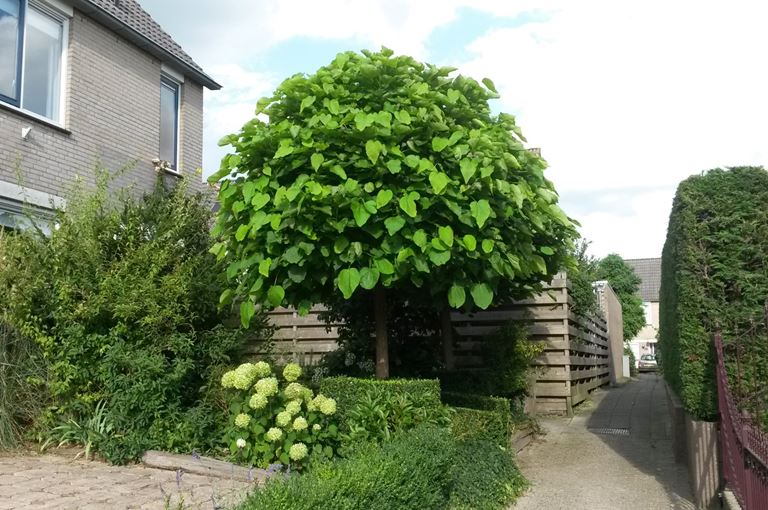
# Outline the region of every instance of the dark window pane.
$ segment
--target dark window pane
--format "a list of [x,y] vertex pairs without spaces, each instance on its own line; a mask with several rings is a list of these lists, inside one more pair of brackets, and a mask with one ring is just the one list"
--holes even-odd
[[20,0],[0,0],[0,94],[11,99],[17,100],[17,77],[20,31],[19,27],[20,5]]
[[26,28],[26,42],[24,54],[24,61],[23,108],[48,118],[58,120],[59,114],[60,90],[60,70],[62,50],[63,28],[60,22],[30,8],[27,13]]
[[178,119],[178,103],[179,85],[165,80],[161,81],[160,112],[160,152],[159,156],[161,160],[169,161],[175,170],[176,166]]

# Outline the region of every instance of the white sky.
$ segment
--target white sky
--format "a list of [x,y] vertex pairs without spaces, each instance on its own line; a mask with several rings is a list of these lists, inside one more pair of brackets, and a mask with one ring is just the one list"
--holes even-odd
[[[237,130],[251,116],[256,101],[286,77],[282,67],[266,68],[260,64],[285,45],[300,38],[308,51],[313,42],[340,41],[345,49],[378,48],[381,44],[418,58],[458,67],[463,74],[492,78],[501,94],[500,110],[515,113],[532,147],[541,147],[566,212],[582,224],[581,233],[592,242],[591,252],[598,257],[614,251],[627,258],[660,256],[672,198],[678,183],[688,176],[716,166],[768,165],[768,41],[765,35],[768,22],[768,2],[733,0],[729,2],[676,0],[617,1],[595,0],[568,1],[420,0],[341,0],[223,1],[142,0],[142,4],[225,89],[206,95],[206,174],[215,171],[220,153],[215,146],[219,137]],[[495,16],[499,23],[491,23],[456,55],[435,57],[430,39],[440,27],[461,22],[469,7]],[[510,24],[508,19],[528,15],[539,22]],[[302,59],[300,46],[291,58]]]

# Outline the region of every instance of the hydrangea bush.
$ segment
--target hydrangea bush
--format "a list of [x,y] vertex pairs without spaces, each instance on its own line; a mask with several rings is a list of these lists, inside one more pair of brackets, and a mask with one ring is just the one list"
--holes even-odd
[[280,463],[299,470],[306,465],[311,454],[330,458],[335,455],[339,444],[338,430],[335,418],[337,405],[335,400],[315,393],[298,381],[302,374],[301,366],[291,363],[282,369],[283,388],[269,363],[261,361],[256,363],[245,363],[223,375],[220,385],[231,392],[229,425],[225,439],[233,456],[244,463],[265,468],[271,464]]

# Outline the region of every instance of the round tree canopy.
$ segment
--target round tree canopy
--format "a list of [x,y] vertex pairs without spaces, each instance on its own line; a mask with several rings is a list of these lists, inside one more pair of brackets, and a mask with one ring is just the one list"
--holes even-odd
[[284,81],[272,96],[258,101],[255,117],[237,133],[223,138],[219,144],[234,146],[211,181],[220,183],[220,212],[214,234],[222,237],[212,250],[227,261],[233,288],[222,296],[223,304],[239,298],[243,323],[248,322],[256,304],[296,306],[302,313],[340,291],[348,299],[360,288],[424,288],[441,304],[486,308],[494,301],[527,295],[563,265],[567,245],[576,235],[572,222],[557,205],[558,196],[543,174],[546,162],[523,147],[525,141],[511,114],[493,115],[487,101],[498,96],[492,82],[453,75],[455,69],[423,64],[385,49],[380,52],[343,53],[311,76],[296,75]]

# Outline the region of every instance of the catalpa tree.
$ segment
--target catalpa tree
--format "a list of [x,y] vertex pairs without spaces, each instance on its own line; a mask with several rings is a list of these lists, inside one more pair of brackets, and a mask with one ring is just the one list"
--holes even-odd
[[234,147],[210,181],[220,183],[220,213],[213,233],[221,238],[212,250],[221,259],[226,259],[231,287],[221,297],[222,305],[238,301],[242,322],[247,326],[258,305],[295,307],[306,314],[312,305],[326,302],[340,293],[348,300],[358,292],[374,292],[377,341],[377,376],[388,376],[385,292],[420,289],[439,307],[488,307],[494,302],[530,295],[565,263],[567,246],[576,235],[573,224],[557,205],[557,193],[543,174],[546,162],[523,147],[524,139],[511,114],[493,115],[487,101],[498,96],[492,82],[453,75],[455,69],[423,64],[385,49],[380,52],[343,53],[311,76],[295,75],[283,82],[272,96],[259,100],[255,118],[244,125],[240,132],[223,138],[220,143]]

